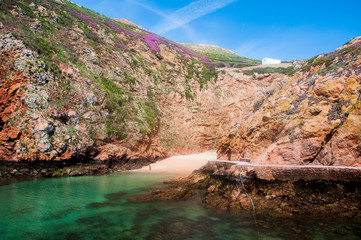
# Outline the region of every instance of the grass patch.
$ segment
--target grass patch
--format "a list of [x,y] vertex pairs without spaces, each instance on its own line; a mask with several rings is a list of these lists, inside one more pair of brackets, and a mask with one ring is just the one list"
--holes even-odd
[[242,72],[246,75],[250,75],[254,76],[256,74],[254,73],[262,74],[273,73],[277,73],[288,74],[294,70],[294,68],[295,67],[291,66],[286,68],[281,67],[277,68],[268,67],[262,68],[258,68],[251,70],[245,70]]

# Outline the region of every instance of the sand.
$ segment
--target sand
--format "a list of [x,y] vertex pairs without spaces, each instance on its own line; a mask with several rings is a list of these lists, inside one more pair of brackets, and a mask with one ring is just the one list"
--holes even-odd
[[161,173],[174,173],[186,176],[193,172],[195,170],[206,164],[210,160],[216,160],[217,158],[215,151],[204,152],[204,153],[188,155],[181,155],[168,158],[157,162],[150,165],[150,167],[146,166],[140,169],[134,170],[132,172],[138,172]]

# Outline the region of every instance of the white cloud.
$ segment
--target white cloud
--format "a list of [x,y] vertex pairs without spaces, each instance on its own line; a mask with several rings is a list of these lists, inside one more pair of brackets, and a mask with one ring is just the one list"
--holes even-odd
[[[209,39],[205,39],[200,37],[197,31],[195,31],[192,27],[187,24],[183,24],[185,25],[179,26],[183,32],[186,39],[189,39],[185,42],[197,43],[210,44],[216,44],[216,42]],[[127,0],[127,2],[131,3],[131,4],[139,6],[162,17],[163,17],[163,21],[168,22],[173,20],[171,18],[173,14],[170,15],[163,12],[153,7],[142,2],[140,2],[136,0]],[[233,2],[235,1],[237,0],[233,0]]]
[[166,18],[167,16],[167,15],[160,11],[154,8],[150,7],[150,6],[140,2],[133,0],[127,0],[130,2],[143,8],[159,15]]
[[159,23],[154,27],[153,27],[152,31],[158,34],[163,34],[175,29],[183,26],[190,22],[203,16],[213,12],[226,6],[239,0],[197,0],[167,16]]

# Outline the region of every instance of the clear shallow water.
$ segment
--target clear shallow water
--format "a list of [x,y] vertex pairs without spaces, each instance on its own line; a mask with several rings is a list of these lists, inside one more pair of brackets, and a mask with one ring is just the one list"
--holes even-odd
[[[135,194],[143,193],[152,187],[162,186],[162,181],[175,176],[169,175],[138,174],[117,174],[102,176],[79,177],[37,180],[15,183],[0,187],[0,239],[172,239],[257,239],[257,230],[252,216],[247,214],[241,214],[233,216],[225,212],[206,209],[201,207],[199,199],[187,201],[140,203],[132,203],[127,200]],[[311,218],[286,219],[266,217],[258,218],[261,239],[361,239],[361,223]]]

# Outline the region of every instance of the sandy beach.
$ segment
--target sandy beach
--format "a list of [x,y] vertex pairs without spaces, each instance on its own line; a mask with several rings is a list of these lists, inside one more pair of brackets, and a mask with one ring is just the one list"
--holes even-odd
[[210,151],[198,154],[186,155],[181,155],[168,158],[157,162],[150,165],[150,167],[146,166],[140,169],[134,170],[132,172],[139,172],[162,173],[174,173],[178,174],[187,175],[193,171],[199,168],[205,164],[210,160],[216,160],[217,156],[215,151]]

